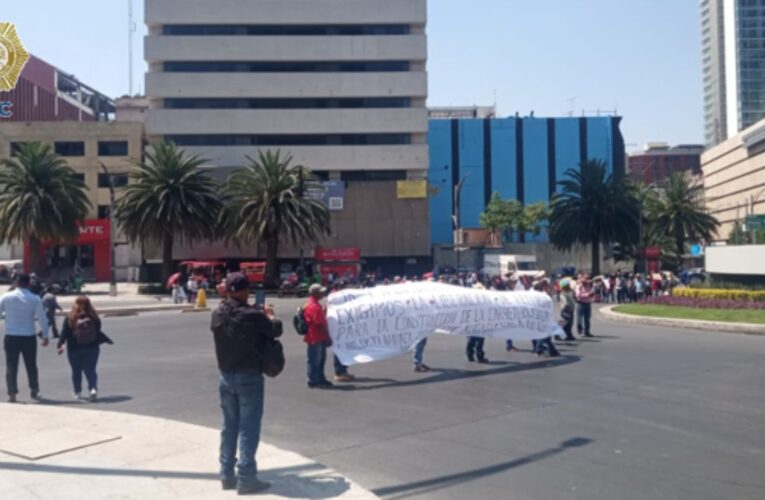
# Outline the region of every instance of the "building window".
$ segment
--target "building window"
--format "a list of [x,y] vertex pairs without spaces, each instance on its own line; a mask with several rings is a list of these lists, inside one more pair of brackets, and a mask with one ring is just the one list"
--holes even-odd
[[289,61],[277,62],[240,62],[218,61],[169,61],[164,63],[164,72],[210,72],[227,73],[250,72],[264,72],[271,73],[288,72],[292,73],[315,72],[408,72],[411,64],[407,61],[374,61],[332,62],[293,62]]
[[169,98],[164,100],[164,108],[169,109],[351,109],[394,108],[410,108],[412,99],[405,97],[381,97],[379,98],[272,98],[254,99],[222,98]]
[[11,142],[10,145],[11,156],[13,157],[17,156],[22,146],[23,145],[28,144],[25,142]]
[[98,213],[97,218],[100,219],[106,219],[110,218],[110,206],[108,205],[99,205],[98,208]]
[[168,142],[172,142],[179,146],[325,146],[401,145],[411,144],[411,134],[337,134],[321,135],[316,135],[174,135],[164,137]]
[[170,36],[299,36],[333,36],[406,35],[410,34],[410,25],[164,25],[162,34]]
[[[111,174],[114,183],[114,187],[117,188],[125,186],[128,184],[128,174]],[[109,175],[102,173],[98,175],[98,188],[109,188]]]
[[128,141],[99,141],[98,146],[98,156],[128,156]]
[[74,178],[78,180],[83,183],[85,182],[85,174],[79,173],[76,173],[72,174]]
[[54,145],[55,153],[61,156],[68,157],[76,157],[85,155],[85,146],[84,142],[78,141],[73,142],[55,142]]
[[351,181],[391,181],[406,180],[407,176],[407,172],[403,170],[379,171],[364,171],[360,170],[358,171],[345,171],[341,172],[341,179],[346,182]]

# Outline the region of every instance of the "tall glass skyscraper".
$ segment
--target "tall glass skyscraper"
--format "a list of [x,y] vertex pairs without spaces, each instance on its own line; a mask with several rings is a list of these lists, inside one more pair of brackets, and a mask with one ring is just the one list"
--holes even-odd
[[704,94],[705,138],[707,146],[713,146],[734,135],[765,117],[765,0],[701,0]]

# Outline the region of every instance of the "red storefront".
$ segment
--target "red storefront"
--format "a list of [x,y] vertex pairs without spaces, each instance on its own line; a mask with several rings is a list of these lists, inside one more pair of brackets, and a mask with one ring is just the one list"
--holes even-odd
[[[84,277],[103,282],[109,281],[111,274],[110,223],[108,219],[85,220],[79,227],[79,234],[76,240],[70,244],[42,242],[40,252],[40,262],[38,268],[43,276],[63,279],[69,277],[74,271],[75,264],[79,263]],[[27,242],[24,248],[24,260],[26,272],[30,271],[31,252]]]
[[360,248],[353,247],[347,248],[336,248],[332,249],[317,247],[315,257],[315,264],[322,277],[326,281],[330,273],[337,278],[342,278],[346,276],[356,279],[359,277],[361,269],[361,253]]

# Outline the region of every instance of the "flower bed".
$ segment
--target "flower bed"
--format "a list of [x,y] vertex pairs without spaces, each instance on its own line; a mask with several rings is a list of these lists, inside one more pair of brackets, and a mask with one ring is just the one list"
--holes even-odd
[[709,289],[687,288],[675,288],[673,291],[673,296],[679,298],[684,298],[706,300],[713,300],[735,302],[761,302],[765,303],[765,291],[757,291],[737,289]]
[[641,303],[648,304],[662,305],[703,309],[727,309],[750,310],[765,310],[765,301],[741,300],[721,299],[699,298],[678,296],[677,292],[682,290],[677,289],[674,296],[670,296],[648,297]]

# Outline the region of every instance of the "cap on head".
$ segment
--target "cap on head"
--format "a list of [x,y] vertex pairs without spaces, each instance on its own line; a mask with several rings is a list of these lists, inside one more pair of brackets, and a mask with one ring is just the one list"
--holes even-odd
[[26,287],[30,285],[31,279],[29,274],[23,273],[18,273],[16,276],[16,285],[22,287]]
[[230,293],[234,293],[246,290],[249,290],[249,281],[246,275],[242,273],[236,272],[238,273],[233,273],[227,276],[225,284],[226,288],[226,292]]
[[321,285],[319,284],[312,284],[309,288],[309,294],[312,295],[324,294],[325,293],[327,289]]

